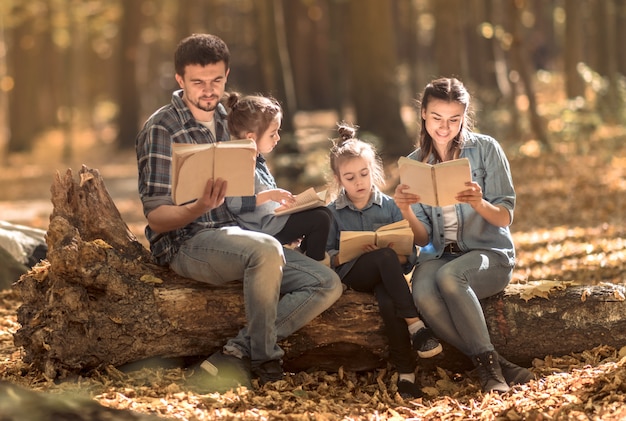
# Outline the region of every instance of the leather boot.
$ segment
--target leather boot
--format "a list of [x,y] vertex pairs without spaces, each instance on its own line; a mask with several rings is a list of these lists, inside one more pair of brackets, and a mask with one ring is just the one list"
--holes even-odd
[[518,384],[523,384],[527,383],[531,380],[534,380],[535,378],[534,374],[526,368],[521,367],[505,359],[505,358],[498,354],[498,361],[500,365],[502,373],[506,381],[510,386]]
[[494,351],[491,351],[473,356],[472,360],[477,369],[477,373],[479,378],[482,390],[485,393],[492,392],[505,393],[510,389],[503,375],[498,359],[498,354]]

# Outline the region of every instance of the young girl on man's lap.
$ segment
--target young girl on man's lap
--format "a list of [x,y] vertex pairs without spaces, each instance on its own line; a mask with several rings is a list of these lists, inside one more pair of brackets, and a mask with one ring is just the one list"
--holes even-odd
[[256,142],[258,151],[255,173],[255,196],[245,197],[226,197],[227,207],[235,217],[239,225],[244,228],[265,233],[273,236],[283,244],[290,244],[300,241],[300,249],[308,256],[315,260],[328,263],[325,247],[332,217],[326,207],[320,207],[282,216],[275,215],[274,211],[282,205],[289,206],[295,201],[290,191],[279,189],[267,165],[264,155],[272,151],[280,140],[279,132],[282,120],[282,108],[274,98],[257,95],[242,96],[237,93],[230,93],[225,103],[229,109],[228,120],[228,127],[232,138],[239,139],[251,138]]

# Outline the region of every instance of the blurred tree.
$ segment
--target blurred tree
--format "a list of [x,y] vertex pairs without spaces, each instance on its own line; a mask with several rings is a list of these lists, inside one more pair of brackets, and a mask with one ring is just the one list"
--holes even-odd
[[584,62],[583,23],[582,1],[578,0],[565,0],[564,7],[566,21],[565,26],[564,65],[564,72],[566,92],[567,97],[571,99],[578,97],[584,97],[585,91],[585,85],[578,69],[580,63]]
[[456,0],[438,0],[433,3],[433,9],[435,17],[435,42],[434,55],[437,65],[438,72],[436,76],[455,77],[463,79],[463,76],[467,74],[467,65],[464,60],[470,52],[468,51],[469,45],[466,45],[466,37],[462,30],[462,23],[465,11],[463,5],[469,2],[460,2]]
[[[293,115],[297,107],[295,95],[293,90],[290,60],[283,58],[289,54],[285,49],[284,42],[279,40],[285,36],[283,31],[284,17],[282,10],[282,4],[277,4],[280,0],[263,0],[255,2],[259,16],[259,35],[258,44],[261,52],[258,57],[265,89],[263,93],[272,95],[280,100],[283,108],[284,116],[282,126],[283,130],[291,131],[293,127],[292,122]],[[275,10],[278,6],[279,11]]]
[[329,20],[329,58],[328,73],[331,80],[330,89],[332,108],[336,110],[339,117],[343,120],[343,111],[345,106],[349,104],[350,100],[349,95],[349,76],[346,69],[349,59],[347,55],[349,50],[349,29],[345,19],[341,19],[349,13],[349,4],[345,1],[329,0],[328,16]]
[[47,71],[42,73],[43,65],[50,69],[55,61],[56,53],[50,32],[49,18],[45,8],[30,8],[28,4],[15,4],[7,18],[7,39],[9,46],[9,53],[7,62],[10,85],[8,89],[8,119],[10,130],[10,135],[7,150],[10,152],[27,151],[32,148],[36,135],[46,128],[56,122],[57,104],[54,100],[50,82],[53,72]]
[[117,101],[119,109],[118,120],[118,147],[122,149],[134,149],[136,136],[139,128],[140,106],[140,94],[138,90],[137,71],[138,50],[142,28],[142,15],[141,8],[143,0],[124,0],[120,25],[119,47],[121,52],[119,56]]
[[384,157],[395,157],[405,154],[413,148],[400,114],[399,91],[397,81],[398,62],[396,50],[395,33],[393,26],[391,0],[350,0],[349,16],[350,40],[348,55],[351,86],[350,96],[354,106],[361,136],[369,132],[381,139],[380,153]]
[[412,100],[422,87],[418,81],[418,74],[421,73],[418,64],[418,52],[420,48],[418,41],[418,11],[414,0],[399,0],[394,3],[393,10],[397,36],[396,38],[399,63],[401,67],[400,80],[400,87],[401,103],[407,103]]
[[272,5],[272,9],[273,13],[272,18],[275,34],[278,63],[282,76],[282,85],[285,101],[283,105],[283,112],[286,117],[282,127],[289,130],[293,130],[292,119],[298,108],[298,101],[296,94],[291,58],[287,43],[287,38],[283,0],[273,0]]
[[[52,37],[56,42],[57,58],[61,58],[61,66],[57,66],[51,61],[52,72],[55,76],[55,82],[50,84],[52,90],[60,100],[58,106],[58,122],[63,130],[63,139],[62,158],[64,162],[69,162],[74,152],[75,134],[77,127],[84,125],[90,126],[91,121],[90,114],[93,103],[91,99],[96,96],[97,90],[90,91],[89,79],[92,75],[88,73],[89,64],[88,55],[90,45],[88,39],[89,25],[85,25],[85,9],[79,0],[61,0],[49,9]],[[83,95],[89,91],[92,95]]]
[[[294,87],[298,110],[309,110],[330,109],[335,106],[333,91],[333,82],[331,78],[331,49],[336,48],[336,43],[341,41],[332,36],[331,29],[333,16],[330,12],[331,3],[338,3],[334,0],[300,0],[296,1],[283,1],[285,26],[288,41],[290,61],[293,72]],[[341,58],[337,56],[338,64],[341,65]]]
[[547,150],[551,150],[551,145],[549,141],[545,124],[537,109],[537,101],[533,81],[534,70],[531,64],[532,62],[528,55],[528,51],[524,47],[521,28],[522,22],[522,15],[525,11],[526,4],[525,0],[511,1],[508,5],[510,29],[512,40],[510,47],[512,66],[515,69],[518,79],[527,101],[527,111],[530,124],[533,133],[536,138]]
[[560,17],[562,6],[554,2],[547,2],[544,0],[526,0],[526,6],[520,14],[520,21],[524,29],[523,37],[525,46],[531,59],[532,66],[531,69],[534,72],[538,70],[554,70],[554,62],[555,52],[562,52],[562,43],[557,37],[555,31],[558,22],[554,21]]
[[489,20],[491,5],[490,0],[481,0],[483,1],[463,2],[460,6],[462,15],[465,21],[463,27],[463,37],[468,41],[465,46],[464,52],[466,56],[467,65],[467,82],[472,82],[484,91],[494,92],[498,92],[496,78],[496,70],[494,53],[492,40],[493,36],[493,25],[489,25]]
[[616,12],[617,10],[615,0],[591,0],[594,11],[596,16],[593,22],[595,23],[597,36],[593,50],[596,52],[597,66],[597,70],[604,80],[604,86],[599,90],[597,105],[600,112],[604,119],[609,122],[614,124],[620,121],[620,112],[624,104],[619,87],[618,63],[617,56],[625,54],[623,40],[618,43],[616,37]]
[[[537,69],[564,70],[568,97],[578,96],[584,89],[575,67],[580,61],[588,65],[586,76],[597,93],[597,106],[607,122],[618,122],[624,112],[623,84],[626,62],[622,40],[626,31],[626,0],[547,1],[541,0],[471,0],[226,0],[89,0],[3,0],[0,4],[5,45],[0,89],[4,92],[9,151],[29,150],[38,134],[49,129],[65,130],[67,155],[77,123],[85,125],[106,136],[112,116],[117,115],[119,147],[131,148],[137,128],[146,116],[169,99],[175,86],[171,56],[178,40],[194,32],[212,32],[225,39],[233,55],[228,89],[275,95],[286,110],[284,129],[288,131],[295,111],[335,108],[342,119],[345,111],[355,111],[361,135],[372,134],[381,139],[382,152],[389,155],[405,154],[412,146],[400,114],[401,106],[410,104],[426,82],[439,75],[458,76],[474,89],[477,102],[486,108],[506,110],[517,138],[521,129],[528,130],[519,114],[527,109],[531,129],[539,140],[546,142],[532,86]],[[528,108],[518,108],[515,98],[528,98]],[[520,89],[513,93],[512,82]]]
[[[521,117],[520,112],[515,103],[516,95],[510,76],[511,70],[507,56],[512,40],[511,34],[505,30],[506,26],[506,18],[505,3],[496,0],[489,3],[487,21],[481,26],[481,33],[487,38],[491,39],[491,47],[494,61],[493,66],[495,74],[495,85],[500,97],[489,102],[490,98],[483,95],[477,96],[485,102],[486,116],[491,110],[504,109],[509,110],[510,118],[510,123],[503,127],[493,124],[489,131],[495,136],[505,138],[518,138],[521,130]],[[487,118],[482,117],[479,121],[486,122]],[[503,133],[495,133],[498,129]],[[484,85],[483,90],[488,88]]]
[[[616,32],[615,36],[617,40],[626,40],[626,0],[616,0],[615,4],[616,12],[615,14],[616,18]],[[624,51],[624,47],[623,42],[616,42],[617,49],[618,69],[619,74],[626,76],[626,54]]]

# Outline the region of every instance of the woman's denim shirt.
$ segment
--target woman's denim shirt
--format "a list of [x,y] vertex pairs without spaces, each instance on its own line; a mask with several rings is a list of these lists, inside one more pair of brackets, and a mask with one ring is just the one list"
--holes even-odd
[[[333,215],[333,222],[330,229],[326,248],[331,258],[331,262],[334,262],[334,256],[338,254],[340,235],[341,231],[374,231],[383,226],[403,219],[400,210],[392,198],[375,188],[366,206],[362,209],[357,209],[347,196],[343,189],[336,200],[327,206]],[[335,268],[340,277],[345,276],[356,260],[355,259]],[[405,273],[410,272],[416,263],[416,253],[415,248],[413,254],[408,257],[408,262],[402,267]]]
[[[475,133],[469,133],[468,137],[462,146],[459,157],[469,158],[473,181],[481,186],[484,199],[494,205],[501,205],[509,210],[511,222],[513,218],[516,198],[509,163],[499,143],[491,137]],[[502,254],[508,259],[508,263],[513,266],[515,262],[515,250],[509,227],[498,227],[489,223],[468,204],[455,204],[458,221],[457,243],[462,251],[478,250],[491,250]],[[418,259],[418,263],[442,257],[444,246],[444,224],[442,208],[419,204],[412,205],[412,210],[425,227],[428,232],[430,240],[429,244],[421,249]],[[419,154],[419,149],[407,156],[412,159],[418,160]]]

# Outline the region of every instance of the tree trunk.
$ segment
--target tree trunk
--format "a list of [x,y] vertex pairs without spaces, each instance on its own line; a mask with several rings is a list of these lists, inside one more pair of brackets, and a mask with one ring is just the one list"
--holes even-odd
[[[296,111],[309,110],[324,110],[336,108],[336,95],[338,95],[333,78],[341,64],[341,58],[335,51],[340,47],[338,37],[334,37],[331,31],[332,20],[340,17],[330,10],[338,5],[333,2],[302,2],[284,1],[284,18],[289,49],[290,64],[293,69],[294,89],[296,90],[297,106],[292,108],[292,116]],[[330,57],[336,57],[333,61]]]
[[566,14],[565,33],[564,71],[566,92],[567,98],[572,99],[579,97],[585,98],[585,84],[578,68],[578,64],[584,62],[584,47],[583,16],[579,0],[566,0],[564,5]]
[[495,58],[492,40],[487,38],[484,33],[479,30],[485,22],[489,22],[490,8],[489,2],[485,1],[478,2],[464,2],[460,11],[465,17],[467,21],[463,28],[463,33],[462,37],[467,40],[475,39],[475,42],[467,42],[462,45],[466,62],[467,62],[465,71],[470,77],[464,79],[464,83],[469,82],[473,82],[480,91],[490,91],[496,93],[498,89],[493,89],[497,86]]
[[119,65],[118,71],[119,77],[119,88],[117,92],[117,102],[120,108],[118,119],[119,132],[117,142],[119,149],[134,149],[136,136],[140,126],[140,95],[138,91],[137,70],[138,52],[142,27],[141,0],[125,0],[123,4],[123,17],[121,25]]
[[461,4],[453,0],[439,0],[433,3],[433,9],[435,16],[435,33],[434,37],[439,48],[434,48],[434,55],[437,65],[437,76],[450,77],[456,77],[462,79],[470,75],[466,72],[467,68],[464,62],[464,57],[467,47],[465,43],[466,38],[463,33],[462,22],[464,16]]
[[[51,73],[42,74],[37,58],[46,54],[41,44],[43,34],[36,30],[36,25],[32,19],[24,19],[12,29],[9,38],[14,50],[11,54],[7,54],[7,72],[11,77],[14,84],[8,92],[8,129],[9,137],[7,147],[7,152],[17,152],[30,151],[34,144],[36,136],[50,122],[46,117],[50,115],[42,112],[40,103],[44,102],[49,106],[57,106],[46,101],[46,97],[39,94],[43,89],[41,81]],[[34,102],[33,98],[40,98]],[[20,8],[20,12],[25,13]],[[49,38],[49,34],[44,34]]]
[[[618,0],[615,5],[616,10],[615,17],[616,20],[615,25],[616,30],[615,39],[618,40],[622,40],[626,39],[626,0]],[[623,48],[623,43],[619,42],[615,42],[617,49],[616,53],[618,64],[617,63],[618,69],[617,70],[619,74],[624,75],[626,74],[626,56],[620,48]]]
[[598,22],[602,22],[600,29],[601,36],[597,48],[600,52],[602,67],[598,70],[607,83],[606,89],[601,90],[598,99],[598,108],[605,121],[610,124],[619,124],[623,121],[620,110],[623,109],[624,102],[620,93],[618,67],[618,56],[623,55],[624,49],[622,41],[618,51],[616,33],[616,6],[614,0],[604,0],[598,7],[600,8],[601,18]]
[[349,13],[348,17],[351,48],[348,54],[348,64],[351,83],[351,95],[356,113],[356,123],[360,128],[358,136],[367,140],[367,132],[380,139],[379,151],[383,159],[395,159],[399,156],[408,154],[413,148],[400,114],[399,91],[397,80],[398,63],[392,15],[391,2],[375,0],[350,0],[349,5]]
[[[217,349],[244,325],[245,317],[240,283],[218,288],[180,277],[165,268],[154,265],[148,252],[128,230],[106,189],[98,171],[82,167],[79,182],[75,182],[69,169],[63,178],[58,174],[52,185],[53,211],[48,232],[48,261],[34,268],[14,285],[24,302],[18,311],[18,321],[22,326],[14,335],[15,344],[24,348],[23,358],[50,378],[62,378],[106,365],[118,366],[153,357],[179,357],[206,356]],[[527,302],[515,295],[500,294],[483,301],[485,314],[496,350],[511,360],[527,365],[532,358],[582,351],[602,344],[619,347],[626,342],[626,308],[620,286],[571,287],[552,294],[549,300],[533,299]],[[333,371],[341,366],[350,371],[371,370],[385,362],[386,342],[374,295],[347,291],[332,307],[280,344],[286,351],[285,366],[294,371],[315,368]],[[444,343],[444,354],[419,363],[423,368],[435,365],[455,369],[468,367],[469,360]]]
[[528,112],[530,124],[533,133],[546,150],[550,151],[552,148],[544,122],[538,111],[538,106],[535,92],[533,84],[533,77],[534,69],[531,68],[531,61],[525,48],[522,42],[523,38],[521,31],[521,17],[523,5],[512,2],[509,6],[511,29],[511,33],[513,40],[511,47],[511,55],[514,66],[518,73],[520,81],[522,85],[528,101]]

